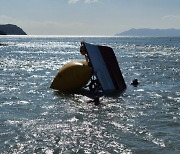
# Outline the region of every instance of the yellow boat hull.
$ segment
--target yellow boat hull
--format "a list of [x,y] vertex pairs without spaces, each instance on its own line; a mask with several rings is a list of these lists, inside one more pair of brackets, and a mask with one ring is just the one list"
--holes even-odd
[[61,91],[66,92],[70,92],[75,91],[79,89],[80,89],[87,84],[91,77],[93,73],[92,69],[90,66],[89,67],[85,61],[71,61],[63,66],[59,71],[55,77],[50,87],[50,88]]

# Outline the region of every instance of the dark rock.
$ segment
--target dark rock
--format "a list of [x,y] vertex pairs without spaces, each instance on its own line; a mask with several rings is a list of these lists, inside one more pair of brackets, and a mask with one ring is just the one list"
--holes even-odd
[[0,43],[0,46],[8,46],[8,44]]
[[0,35],[7,35],[4,31],[0,30]]
[[2,32],[6,33],[3,35],[7,34],[8,35],[27,35],[21,28],[15,25],[11,24],[8,24],[4,25],[0,25],[0,33],[2,36],[1,32]]

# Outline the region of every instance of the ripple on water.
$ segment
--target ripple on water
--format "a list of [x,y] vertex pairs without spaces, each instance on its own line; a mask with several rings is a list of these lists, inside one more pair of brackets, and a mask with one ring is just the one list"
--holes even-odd
[[[66,95],[64,94],[58,94],[49,88],[51,81],[54,77],[61,66],[73,59],[84,59],[79,53],[79,47],[80,43],[84,38],[44,38],[38,37],[16,38],[10,38],[6,38],[11,45],[6,47],[0,48],[0,84],[0,149],[5,153],[166,153],[178,153],[180,149],[179,145],[179,109],[179,57],[179,38],[176,45],[172,45],[173,41],[160,42],[166,38],[121,38],[117,37],[113,38],[85,38],[88,41],[112,46],[115,50],[116,55],[127,84],[127,89],[123,94],[115,98],[101,97],[102,104],[98,107],[91,104],[85,103],[92,97],[79,94]],[[128,84],[135,78],[138,78],[141,84],[137,87],[132,87]]]

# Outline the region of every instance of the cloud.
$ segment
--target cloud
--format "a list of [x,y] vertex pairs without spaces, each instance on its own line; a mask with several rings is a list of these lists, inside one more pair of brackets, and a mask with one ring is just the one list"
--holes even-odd
[[100,1],[98,0],[68,0],[69,5],[70,4],[74,4],[77,3],[81,1],[85,3],[95,3]]
[[168,16],[163,16],[162,19],[180,19],[180,16],[176,15],[166,15]]
[[73,4],[79,2],[81,0],[69,0],[68,2],[69,4]]
[[13,23],[14,22],[14,18],[13,20],[12,18],[5,15],[0,15],[0,18],[1,24]]
[[100,0],[84,0],[85,3],[91,3],[98,2]]

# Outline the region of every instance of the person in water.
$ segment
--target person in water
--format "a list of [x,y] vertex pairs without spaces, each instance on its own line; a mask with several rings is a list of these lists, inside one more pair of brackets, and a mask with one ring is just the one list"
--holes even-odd
[[89,58],[87,54],[87,52],[86,48],[83,41],[82,43],[81,41],[80,52],[83,56],[84,54],[87,64],[89,64],[90,63]]
[[136,86],[140,85],[139,84],[139,83],[138,79],[134,79],[131,83],[131,85]]
[[88,101],[87,103],[94,103],[95,106],[98,106],[100,103],[99,97],[96,96],[93,100]]

